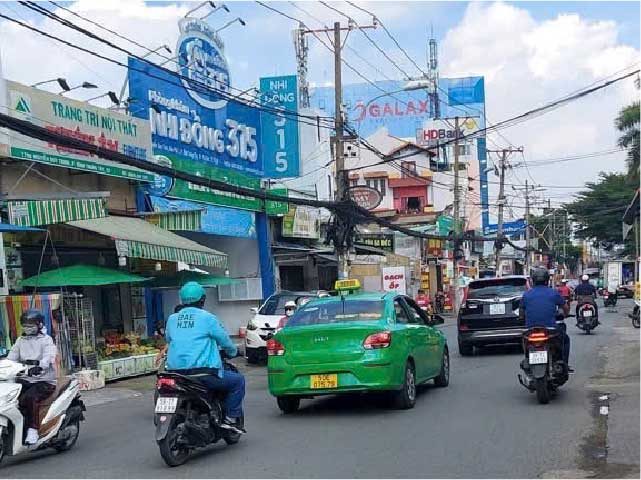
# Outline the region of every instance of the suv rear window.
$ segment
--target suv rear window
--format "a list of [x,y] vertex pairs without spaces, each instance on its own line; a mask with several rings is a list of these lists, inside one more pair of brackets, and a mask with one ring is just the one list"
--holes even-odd
[[484,280],[485,281],[471,282],[469,285],[468,294],[467,298],[472,299],[492,298],[497,296],[502,297],[508,297],[522,294],[527,289],[527,280],[524,278],[498,278],[500,279]]
[[284,295],[278,294],[270,297],[261,308],[258,313],[261,315],[285,315],[284,305],[289,301],[294,301],[297,305],[301,305],[301,300],[306,299],[312,299],[316,297],[312,295]]
[[336,323],[343,323],[353,321],[378,321],[382,318],[384,311],[384,302],[381,300],[346,300],[344,301],[336,301],[325,303],[318,303],[300,308],[288,322],[286,327]]

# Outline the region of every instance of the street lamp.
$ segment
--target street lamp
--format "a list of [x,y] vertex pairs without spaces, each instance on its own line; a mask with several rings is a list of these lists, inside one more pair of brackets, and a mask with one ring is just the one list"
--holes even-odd
[[222,9],[226,11],[228,13],[230,12],[229,8],[224,3],[219,6],[211,10],[206,14],[198,19],[202,21],[203,21],[214,13]]
[[185,12],[184,18],[188,18],[190,15],[200,9],[204,6],[208,5],[212,8],[216,8],[214,2],[210,1],[204,1],[193,8],[186,13]]
[[401,89],[394,91],[390,92],[386,92],[371,99],[365,104],[364,108],[367,109],[368,106],[375,101],[381,98],[399,93],[410,91],[421,90],[427,87],[420,81],[410,81]]
[[216,30],[215,32],[218,33],[231,25],[236,22],[240,23],[242,26],[246,26],[246,23],[242,18],[238,17],[237,18],[228,22],[222,27]]
[[31,85],[31,87],[35,87],[49,83],[57,82],[62,90],[65,91],[69,91],[70,89],[66,79],[64,78],[54,78],[56,79],[52,79],[35,83],[35,84]]
[[[166,50],[171,56],[172,51],[168,45],[164,44],[152,50],[150,50],[144,55],[140,58],[144,59],[161,50]],[[128,74],[126,74],[124,81],[119,94],[118,99],[119,103],[122,102],[123,97],[128,84]],[[167,58],[164,55],[163,58]]]
[[94,89],[98,88],[98,86],[89,82],[84,81],[80,84],[73,87],[66,89],[62,89],[64,90],[58,94],[62,96],[65,93],[81,88],[88,89]]
[[85,100],[87,102],[88,102],[102,98],[103,98],[108,96],[111,101],[115,106],[120,105],[120,101],[117,95],[113,91],[109,91],[107,92],[102,94],[98,96]]

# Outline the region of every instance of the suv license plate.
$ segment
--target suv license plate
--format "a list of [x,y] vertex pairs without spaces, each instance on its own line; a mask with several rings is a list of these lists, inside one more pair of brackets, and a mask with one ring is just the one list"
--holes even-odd
[[502,304],[490,304],[490,314],[493,315],[501,315],[505,314],[505,304],[500,303]]
[[531,365],[542,364],[546,364],[548,361],[548,353],[545,349],[544,351],[533,351],[529,352],[529,364]]
[[155,409],[155,413],[175,413],[177,407],[178,399],[177,397],[159,397],[156,404]]

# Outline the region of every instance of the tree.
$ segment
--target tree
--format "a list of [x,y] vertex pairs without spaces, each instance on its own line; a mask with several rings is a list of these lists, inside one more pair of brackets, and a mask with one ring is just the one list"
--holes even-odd
[[639,128],[640,122],[640,103],[637,101],[621,110],[615,121],[615,126],[622,134],[619,138],[617,143],[622,148],[628,149],[627,164],[628,170],[628,174],[638,185],[639,181],[640,137],[640,132]]
[[597,182],[586,182],[586,189],[578,193],[576,200],[565,205],[572,219],[575,223],[575,234],[578,238],[591,239],[613,245],[623,243],[621,222],[622,216],[634,195],[638,180],[634,180],[630,175],[616,173],[610,174],[601,172]]

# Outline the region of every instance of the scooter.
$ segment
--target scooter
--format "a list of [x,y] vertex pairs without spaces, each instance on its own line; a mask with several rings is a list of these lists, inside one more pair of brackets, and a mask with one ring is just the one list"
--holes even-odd
[[[224,417],[224,405],[225,392],[212,392],[198,380],[199,374],[189,375],[166,371],[158,374],[156,387],[159,394],[155,408],[156,440],[162,458],[168,466],[173,467],[184,464],[194,450],[205,447],[222,439],[229,445],[238,443],[241,433],[220,427]],[[236,367],[223,358],[223,369],[237,371]],[[245,418],[241,417],[241,429]]]
[[617,302],[618,297],[616,293],[611,293],[607,290],[604,290],[603,295],[604,308],[605,307],[615,307]]
[[585,302],[587,303],[582,303],[577,306],[577,322],[576,326],[584,331],[588,335],[597,327],[599,323],[598,319],[596,306],[594,304]]
[[85,419],[83,413],[86,409],[80,397],[79,383],[76,379],[62,380],[52,395],[47,399],[40,403],[41,418],[38,441],[32,445],[27,445],[23,443],[25,432],[23,413],[19,410],[19,397],[22,390],[21,378],[28,377],[28,372],[31,367],[38,366],[38,361],[28,361],[23,364],[6,359],[0,359],[0,462],[5,455],[15,456],[19,454],[47,448],[52,448],[60,452],[71,449],[78,439],[80,422]]
[[[566,383],[569,377],[569,370],[562,358],[562,340],[560,328],[554,329],[543,327],[533,327],[523,333],[523,349],[525,356],[520,365],[524,375],[518,374],[518,379],[521,384],[532,393],[536,392],[538,403],[547,404],[559,387]],[[563,314],[558,314],[556,318],[557,325],[561,326],[563,322]]]
[[635,306],[632,313],[628,314],[628,315],[632,322],[633,327],[638,328],[640,328],[640,311],[641,303],[639,300],[635,300]]

